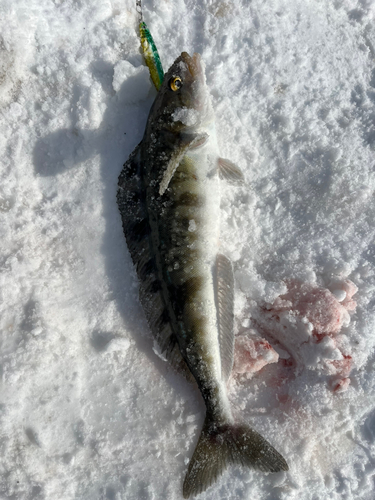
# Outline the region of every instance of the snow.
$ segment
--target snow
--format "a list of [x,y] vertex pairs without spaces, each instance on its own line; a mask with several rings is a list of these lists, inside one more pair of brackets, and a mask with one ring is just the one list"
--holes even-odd
[[174,112],[172,116],[174,121],[179,121],[188,126],[193,126],[199,123],[198,121],[200,116],[198,112],[194,109],[182,108],[177,108]]
[[134,67],[130,62],[121,60],[114,67],[114,73],[112,83],[113,88],[117,95],[119,102],[124,103],[138,103],[141,101],[146,99],[150,91],[152,84],[149,77],[149,69],[145,66]]
[[[180,499],[184,475],[203,422],[204,408],[198,392],[158,357],[139,303],[136,276],[125,243],[116,202],[117,178],[126,159],[141,138],[155,93],[140,54],[134,1],[127,0],[17,0],[0,0],[0,173],[1,251],[0,256],[1,392],[0,411],[1,461],[0,497],[6,499],[110,499]],[[213,102],[221,154],[243,170],[247,184],[237,187],[223,185],[221,250],[233,260],[236,280],[236,330],[241,339],[254,332],[275,351],[270,359],[261,354],[262,369],[232,376],[229,386],[234,412],[266,437],[286,457],[291,471],[272,475],[232,467],[200,499],[373,499],[375,438],[374,320],[375,304],[375,203],[375,3],[370,0],[314,1],[208,0],[144,1],[144,15],[166,70],[182,51],[201,53]],[[294,282],[314,296],[328,297],[340,327],[324,334],[323,344],[312,342],[314,324],[321,323],[324,305],[303,312],[289,285]],[[341,366],[342,374],[327,372],[324,360],[340,363],[340,352],[351,357],[350,365]],[[279,300],[290,300],[279,323],[271,317]],[[298,331],[311,341],[303,355]],[[286,327],[284,337],[277,338],[281,323]]]

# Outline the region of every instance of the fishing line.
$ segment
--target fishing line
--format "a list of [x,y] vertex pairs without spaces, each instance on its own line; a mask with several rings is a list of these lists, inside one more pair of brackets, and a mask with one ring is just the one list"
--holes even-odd
[[139,28],[139,32],[143,57],[149,69],[151,79],[156,89],[159,90],[162,84],[164,77],[164,72],[157,49],[151,34],[146,24],[143,20],[143,16],[141,0],[136,0],[136,10],[138,14]]

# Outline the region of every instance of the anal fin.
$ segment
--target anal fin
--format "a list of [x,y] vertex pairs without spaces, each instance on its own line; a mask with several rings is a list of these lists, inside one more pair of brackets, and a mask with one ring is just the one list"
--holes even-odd
[[234,342],[234,281],[232,265],[231,261],[222,254],[218,254],[216,260],[216,293],[217,313],[219,336],[219,340],[221,359],[222,377],[226,382],[229,378],[233,364]]

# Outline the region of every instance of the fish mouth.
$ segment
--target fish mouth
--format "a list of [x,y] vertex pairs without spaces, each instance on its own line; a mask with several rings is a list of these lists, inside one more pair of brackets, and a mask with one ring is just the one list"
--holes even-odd
[[194,53],[192,57],[186,52],[181,52],[181,58],[183,62],[184,62],[193,81],[193,84],[191,85],[192,99],[191,106],[199,112],[203,112],[206,108],[207,104],[207,94],[205,74],[204,65],[202,62],[201,55],[198,53]]
[[194,53],[192,57],[186,52],[182,52],[181,57],[182,59],[186,64],[190,73],[194,79],[203,81],[204,77],[204,73],[201,61],[201,57],[199,53]]

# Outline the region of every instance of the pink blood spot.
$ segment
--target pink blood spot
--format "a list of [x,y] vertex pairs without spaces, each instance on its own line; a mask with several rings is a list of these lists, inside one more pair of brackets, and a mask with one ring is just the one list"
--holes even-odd
[[287,359],[282,359],[281,361],[283,366],[289,368],[293,366],[294,364],[294,362],[292,358],[291,357]]
[[283,394],[278,396],[278,399],[281,404],[286,404],[289,400],[289,398],[287,394]]
[[331,384],[333,392],[345,392],[350,384],[350,380],[349,378],[346,378],[342,379],[335,379]]
[[254,332],[250,330],[250,335],[238,335],[235,340],[234,361],[233,372],[238,374],[251,373],[259,372],[265,365],[272,363],[277,363],[279,356],[269,343],[260,337]]
[[329,361],[326,363],[330,363],[333,367],[333,373],[337,375],[339,375],[343,377],[347,377],[350,374],[352,366],[352,357],[349,355],[342,354],[344,359],[340,360]]
[[276,311],[283,311],[288,310],[292,311],[300,317],[305,318],[313,325],[313,334],[318,339],[327,334],[333,335],[339,332],[348,316],[347,309],[339,303],[333,294],[327,289],[305,283],[301,283],[296,281],[290,281],[288,284],[288,291],[285,295],[278,297],[271,308]]

